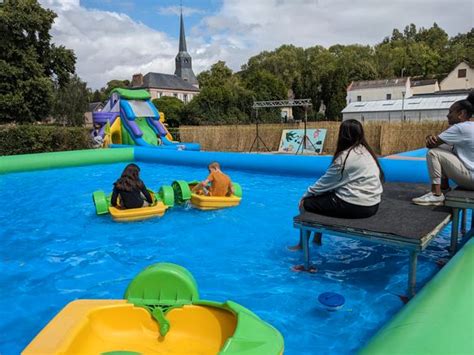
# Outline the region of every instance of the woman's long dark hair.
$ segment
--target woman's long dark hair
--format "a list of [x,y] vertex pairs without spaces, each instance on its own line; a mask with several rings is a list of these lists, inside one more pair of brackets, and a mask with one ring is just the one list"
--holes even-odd
[[474,92],[470,92],[467,98],[465,99],[456,101],[453,105],[457,104],[460,110],[465,110],[466,112],[467,118],[471,118],[474,112]]
[[374,159],[379,169],[380,174],[379,176],[381,181],[384,182],[384,174],[382,169],[379,163],[375,153],[366,140],[362,124],[358,121],[354,119],[348,119],[350,120],[343,121],[340,126],[338,138],[336,151],[333,158],[333,162],[341,155],[343,151],[348,150],[348,153],[345,158],[342,167],[341,174],[341,178],[342,178],[347,158],[352,150],[359,145],[364,146]]
[[140,169],[137,165],[132,163],[132,164],[127,165],[122,173],[120,178],[114,183],[115,188],[119,190],[126,191],[130,191],[144,188],[142,187],[145,185],[139,177],[139,173]]

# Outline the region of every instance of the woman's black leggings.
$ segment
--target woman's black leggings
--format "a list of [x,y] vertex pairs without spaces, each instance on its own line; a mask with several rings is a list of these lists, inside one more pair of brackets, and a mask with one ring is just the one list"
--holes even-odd
[[320,195],[307,197],[303,201],[303,207],[305,211],[309,212],[333,217],[353,219],[370,217],[378,211],[379,204],[372,206],[362,206],[353,204],[346,202],[338,197],[337,196],[334,191],[332,191]]

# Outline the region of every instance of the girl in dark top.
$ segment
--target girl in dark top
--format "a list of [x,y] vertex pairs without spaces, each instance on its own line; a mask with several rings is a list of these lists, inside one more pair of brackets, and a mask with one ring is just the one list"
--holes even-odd
[[120,207],[128,209],[148,206],[153,202],[152,197],[145,186],[143,182],[139,177],[139,167],[135,164],[128,164],[122,173],[120,178],[115,182],[111,200],[112,206],[117,207],[119,202],[117,200],[120,195]]

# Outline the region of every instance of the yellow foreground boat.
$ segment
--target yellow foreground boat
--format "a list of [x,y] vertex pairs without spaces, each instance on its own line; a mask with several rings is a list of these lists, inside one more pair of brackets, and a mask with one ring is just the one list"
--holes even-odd
[[195,280],[187,270],[175,264],[159,263],[146,268],[131,282],[125,294],[125,300],[79,300],[70,303],[43,329],[23,351],[23,355],[56,354],[96,354],[111,355],[164,354],[201,354],[225,354],[238,355],[264,354],[275,355],[282,354],[284,345],[282,336],[277,330],[247,309],[231,301],[223,303],[200,300]]

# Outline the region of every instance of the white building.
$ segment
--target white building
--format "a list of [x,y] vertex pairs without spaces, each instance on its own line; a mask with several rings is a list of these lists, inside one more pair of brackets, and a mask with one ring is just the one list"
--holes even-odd
[[427,94],[431,94],[440,91],[440,87],[437,79],[417,80],[411,78],[411,91],[413,95]]
[[387,100],[393,100],[411,97],[412,95],[412,91],[409,77],[404,78],[386,79],[381,80],[361,81],[354,81],[348,86],[346,99],[347,105],[354,102]]
[[466,94],[454,95],[447,96],[441,95],[419,96],[413,96],[407,99],[397,100],[370,101],[360,102],[351,102],[342,112],[343,116],[343,120],[352,119],[356,119],[364,122],[369,121],[376,121],[380,120],[391,121],[402,121],[445,120],[450,106],[456,101],[466,98]]
[[450,106],[456,101],[466,98],[469,91],[474,89],[474,69],[466,62],[462,62],[438,85],[437,79],[419,80],[412,80],[411,78],[353,82],[348,88],[347,93],[348,104],[342,112],[343,120],[352,119],[365,120],[385,120],[394,121],[407,120],[411,121],[434,120],[445,120]]
[[442,91],[463,90],[468,90],[474,88],[474,70],[469,63],[463,61],[455,67],[453,71],[450,72],[446,78],[441,81],[440,86]]

